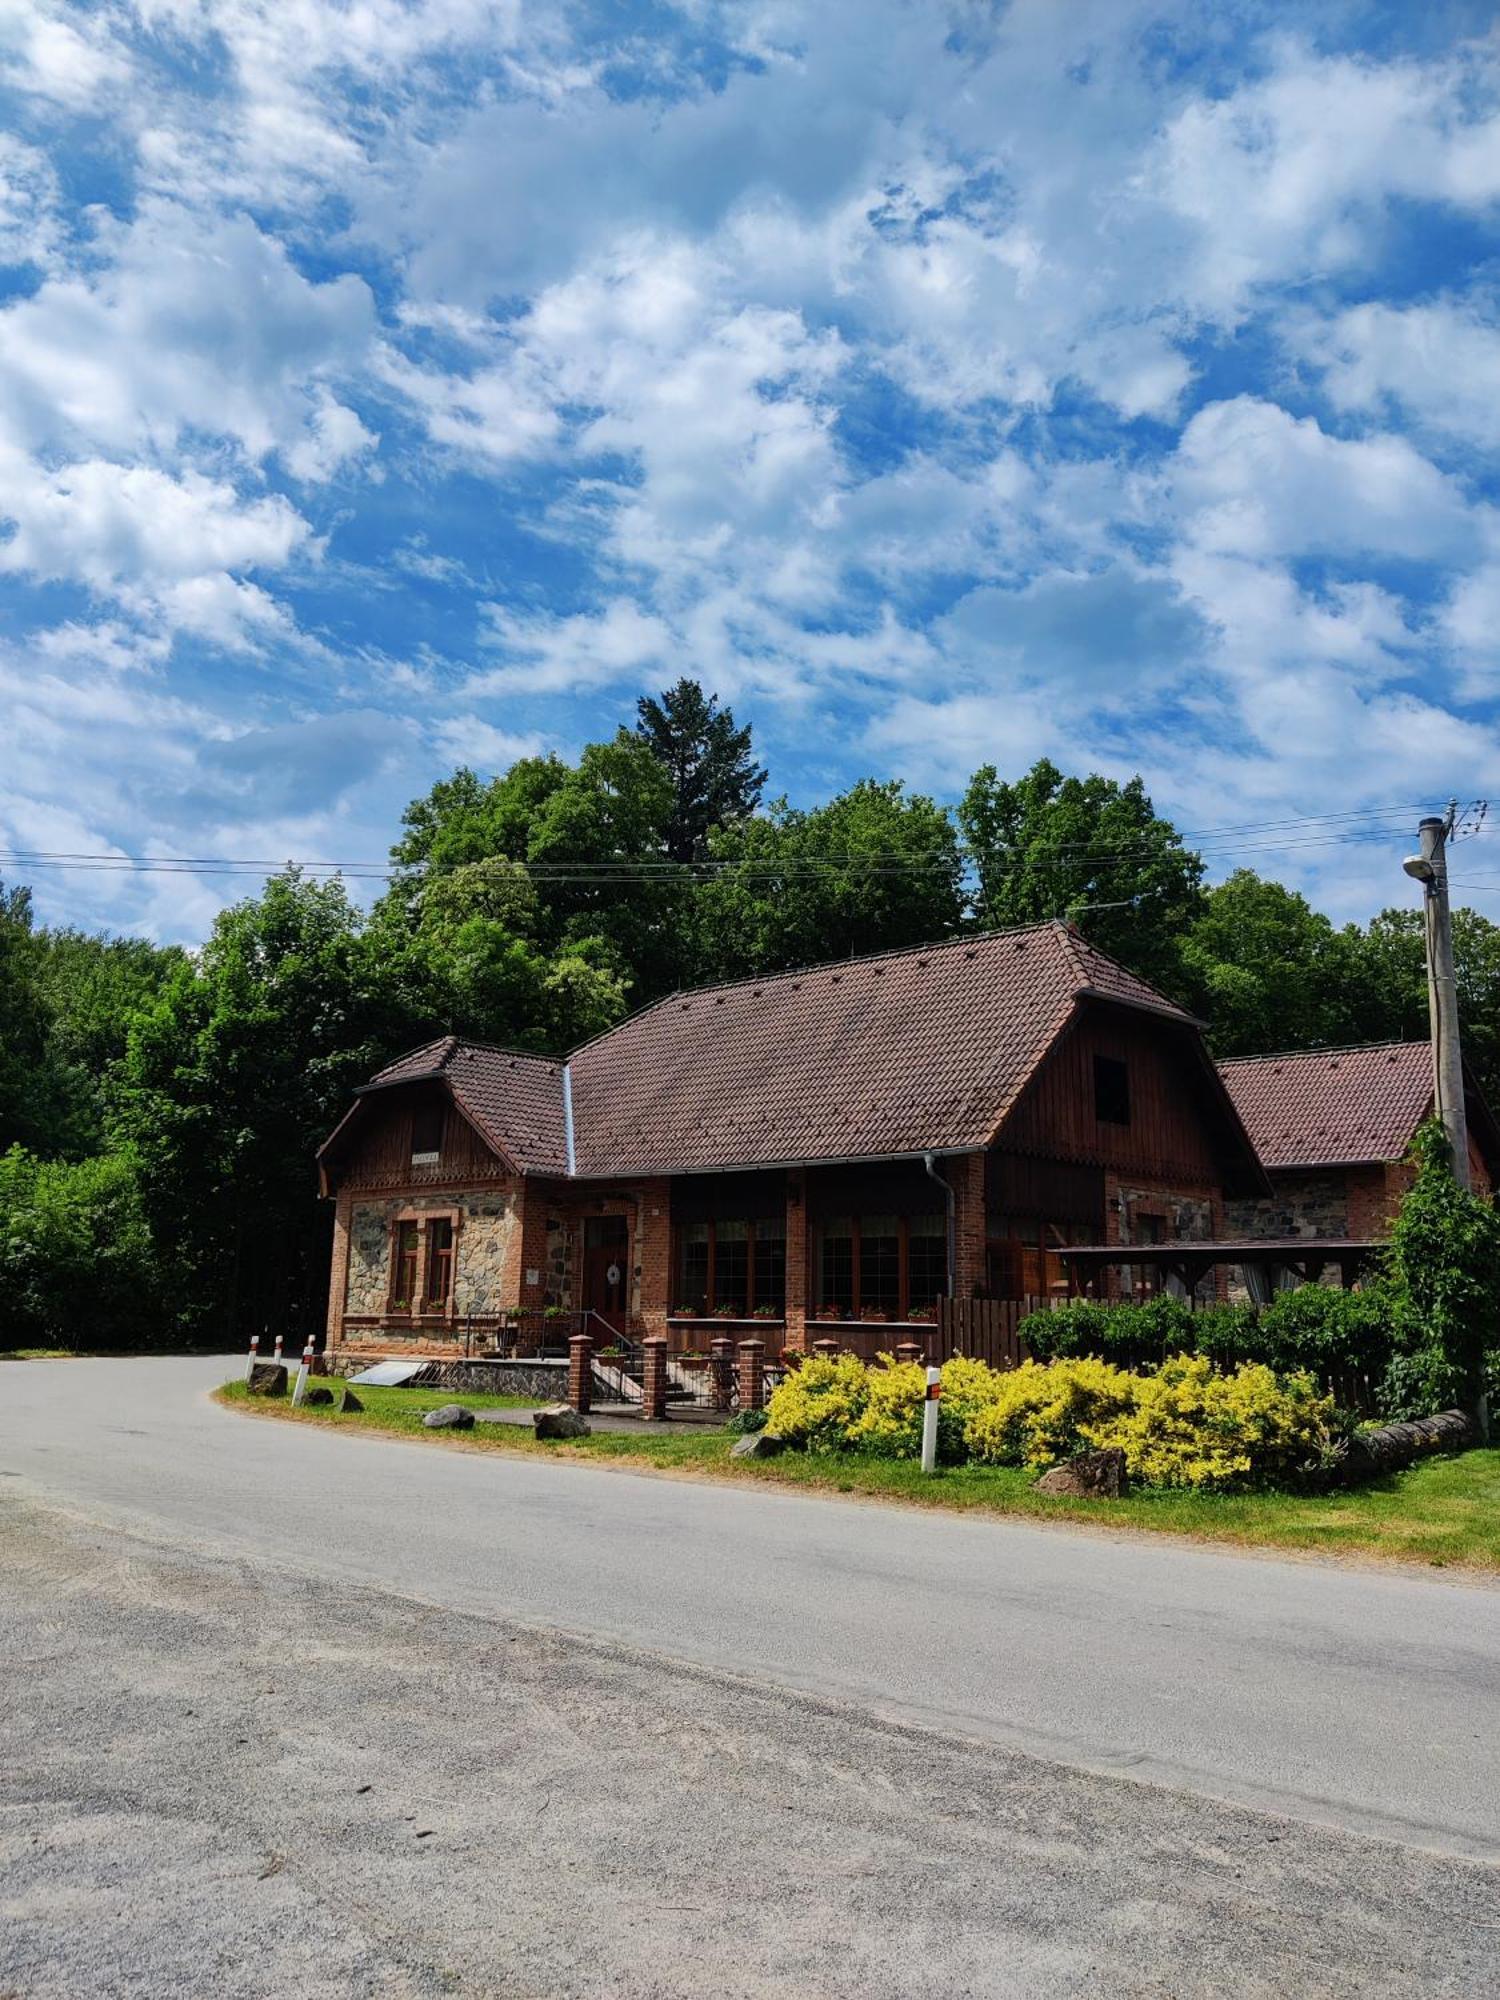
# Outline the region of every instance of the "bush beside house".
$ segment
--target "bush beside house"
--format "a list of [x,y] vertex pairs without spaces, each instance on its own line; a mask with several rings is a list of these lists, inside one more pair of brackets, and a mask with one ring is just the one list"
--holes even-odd
[[[1127,1371],[1088,1355],[1001,1371],[962,1357],[945,1364],[939,1414],[939,1461],[1022,1466],[1040,1471],[1087,1451],[1119,1447],[1131,1476],[1149,1485],[1226,1492],[1285,1481],[1329,1458],[1341,1435],[1333,1404],[1305,1373],[1281,1378],[1262,1364],[1248,1363],[1223,1373],[1206,1357],[1182,1355],[1145,1374]],[[809,1359],[777,1387],[769,1404],[767,1429],[794,1449],[912,1459],[919,1456],[926,1370],[884,1358],[872,1367],[847,1356]]]

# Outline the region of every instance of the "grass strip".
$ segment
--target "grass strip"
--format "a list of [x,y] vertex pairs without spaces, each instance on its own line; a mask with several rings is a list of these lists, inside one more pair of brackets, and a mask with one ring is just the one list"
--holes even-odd
[[1015,1468],[964,1466],[924,1476],[913,1461],[789,1453],[769,1460],[732,1459],[726,1432],[685,1423],[681,1435],[599,1433],[569,1442],[538,1442],[524,1425],[486,1424],[462,1433],[426,1431],[420,1422],[424,1411],[452,1401],[478,1407],[537,1408],[537,1398],[360,1387],[364,1410],[346,1415],[328,1407],[292,1409],[288,1401],[251,1398],[240,1381],[215,1392],[224,1406],[295,1422],[419,1437],[431,1443],[627,1466],[636,1470],[859,1496],[941,1509],[1150,1532],[1274,1551],[1365,1557],[1500,1573],[1500,1450],[1486,1449],[1430,1459],[1356,1489],[1324,1495],[1264,1492],[1226,1496],[1139,1488],[1121,1501],[1088,1501],[1036,1493],[1031,1473]]

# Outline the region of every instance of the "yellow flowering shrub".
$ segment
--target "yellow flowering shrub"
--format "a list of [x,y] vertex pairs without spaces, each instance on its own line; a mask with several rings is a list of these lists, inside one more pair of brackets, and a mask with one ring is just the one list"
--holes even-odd
[[1231,1374],[1217,1373],[1207,1357],[1182,1355],[1136,1380],[1131,1408],[1090,1430],[1090,1443],[1123,1447],[1130,1476],[1148,1485],[1223,1490],[1267,1481],[1323,1455],[1335,1438],[1333,1397],[1320,1395],[1310,1375],[1294,1374],[1279,1378],[1264,1364],[1244,1364]]
[[767,1407],[767,1431],[786,1440],[789,1444],[814,1451],[847,1450],[849,1433],[869,1401],[871,1372],[857,1356],[842,1355],[835,1358],[809,1357],[786,1375],[773,1392]]
[[[1275,1479],[1326,1453],[1335,1437],[1334,1405],[1305,1373],[1280,1377],[1258,1363],[1220,1374],[1206,1356],[1182,1355],[1147,1374],[1132,1374],[1094,1357],[1075,1357],[1001,1371],[962,1356],[945,1363],[939,1414],[939,1458],[1044,1469],[1086,1450],[1118,1445],[1133,1479],[1148,1485],[1222,1491]],[[767,1429],[793,1446],[816,1452],[851,1452],[901,1460],[920,1456],[926,1368],[882,1355],[874,1367],[846,1354],[835,1359],[809,1358],[775,1389],[767,1410]]]
[[1087,1356],[1040,1365],[1030,1360],[1017,1369],[998,1372],[994,1394],[979,1403],[965,1423],[964,1437],[970,1456],[980,1462],[1047,1467],[1095,1445],[1097,1433],[1130,1409],[1138,1379],[1103,1361]]

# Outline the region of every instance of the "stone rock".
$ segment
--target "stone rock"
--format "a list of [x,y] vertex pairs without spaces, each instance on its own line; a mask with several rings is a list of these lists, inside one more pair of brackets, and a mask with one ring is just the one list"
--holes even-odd
[[288,1376],[286,1367],[278,1363],[256,1363],[252,1370],[248,1382],[248,1394],[266,1397],[281,1396],[287,1394]]
[[537,1439],[562,1439],[590,1435],[591,1426],[572,1406],[565,1403],[555,1403],[535,1412],[533,1418],[534,1434]]
[[467,1429],[474,1425],[474,1412],[467,1407],[456,1404],[449,1404],[430,1410],[423,1415],[422,1422],[424,1427],[436,1429],[445,1428]]
[[1126,1459],[1122,1448],[1112,1447],[1081,1454],[1068,1463],[1051,1468],[1036,1482],[1035,1491],[1058,1495],[1094,1498],[1120,1498],[1127,1487]]
[[362,1411],[365,1407],[362,1401],[353,1390],[346,1385],[341,1391],[338,1402],[339,1411],[346,1413]]
[[735,1458],[770,1458],[781,1454],[785,1448],[785,1441],[780,1437],[763,1430],[740,1437],[732,1447],[730,1455]]
[[332,1405],[334,1398],[332,1390],[324,1385],[309,1382],[303,1394],[303,1406],[325,1406]]

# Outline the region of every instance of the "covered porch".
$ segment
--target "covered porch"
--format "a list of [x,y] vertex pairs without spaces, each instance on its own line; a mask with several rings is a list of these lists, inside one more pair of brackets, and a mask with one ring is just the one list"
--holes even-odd
[[1128,1297],[1138,1289],[1137,1272],[1153,1292],[1170,1289],[1174,1282],[1192,1303],[1209,1275],[1239,1269],[1252,1300],[1258,1303],[1291,1286],[1318,1282],[1326,1268],[1336,1268],[1344,1290],[1356,1286],[1386,1245],[1372,1240],[1296,1237],[1279,1239],[1191,1241],[1059,1246],[1054,1253],[1066,1271],[1069,1296]]

